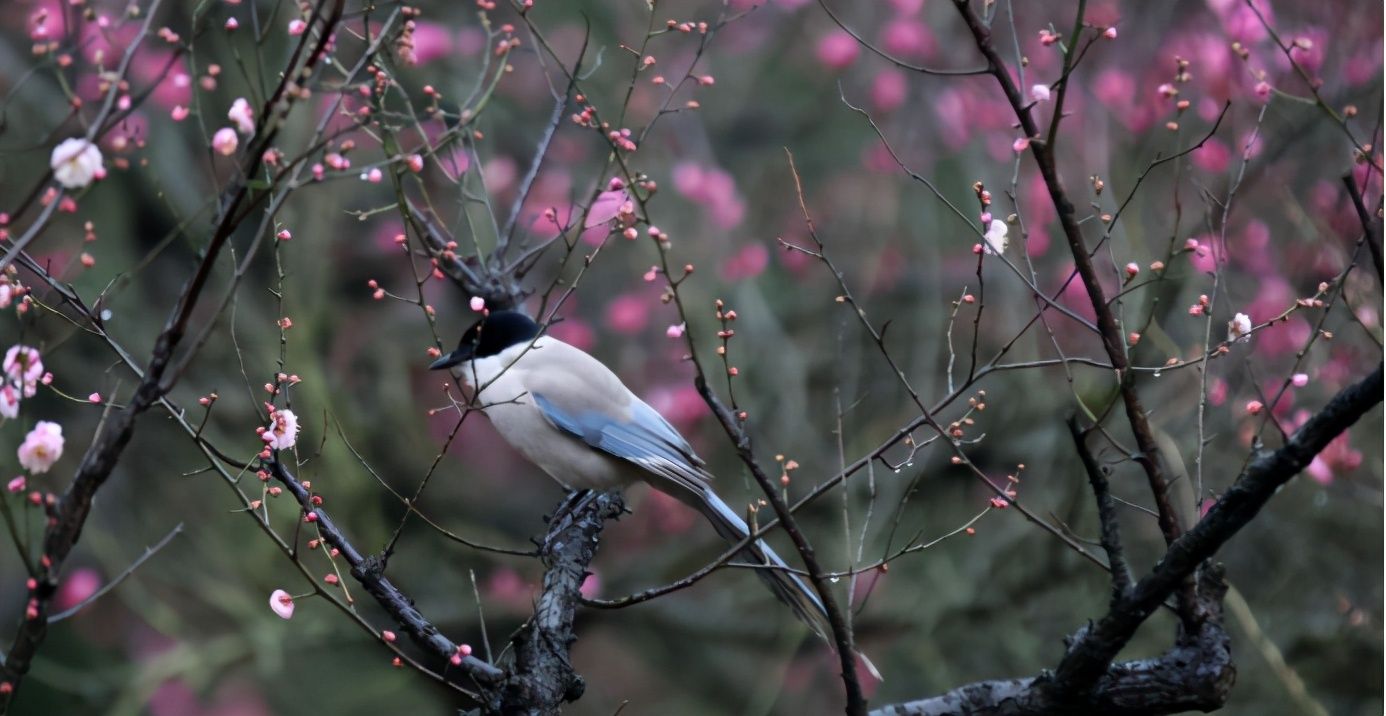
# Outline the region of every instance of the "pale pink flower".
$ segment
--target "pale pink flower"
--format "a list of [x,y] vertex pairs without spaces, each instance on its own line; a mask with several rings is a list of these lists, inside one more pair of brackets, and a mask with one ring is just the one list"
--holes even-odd
[[214,150],[224,156],[231,156],[236,152],[238,145],[238,138],[235,130],[229,127],[223,127],[214,134],[212,140],[211,145]]
[[271,423],[262,436],[268,448],[278,450],[291,448],[296,444],[299,428],[297,417],[291,410],[281,409],[275,411],[272,416]]
[[176,122],[180,122],[187,118],[189,114],[189,108],[182,105],[177,105],[172,108],[170,113],[172,120]]
[[1008,245],[1008,227],[1004,221],[994,219],[984,234],[984,242],[987,253],[999,255],[1003,253]]
[[12,493],[19,493],[25,491],[27,484],[27,478],[22,474],[11,479],[7,484],[7,490]]
[[685,324],[683,323],[671,325],[666,329],[666,336],[670,338],[680,338],[683,334],[685,330]]
[[1048,102],[1051,98],[1051,90],[1049,86],[1044,84],[1034,84],[1030,90],[1031,98],[1036,102]]
[[1264,410],[1264,404],[1258,400],[1251,400],[1245,405],[1246,412],[1251,415],[1256,415],[1260,413]]
[[1296,387],[1305,387],[1309,381],[1309,376],[1304,373],[1297,373],[1292,376],[1291,382]]
[[623,189],[615,189],[601,192],[594,201],[584,224],[584,228],[589,228],[601,226],[617,218],[622,208],[630,199],[629,194]]
[[1243,313],[1236,313],[1234,317],[1228,324],[1228,341],[1247,342],[1252,329],[1252,322],[1249,316]]
[[292,596],[282,589],[275,589],[270,596],[269,604],[273,612],[278,616],[286,620],[290,619],[293,615],[295,608],[295,604]]
[[294,19],[288,23],[288,34],[291,36],[298,36],[303,34],[307,28],[307,23],[301,19]]
[[255,116],[254,111],[246,99],[242,97],[235,99],[226,117],[235,124],[238,131],[248,136],[255,134]]
[[16,418],[18,414],[20,399],[20,391],[13,385],[7,381],[0,384],[0,417],[8,419]]
[[486,308],[486,303],[484,298],[479,296],[475,296],[470,299],[469,304],[470,309],[474,312],[483,312]]
[[22,467],[34,474],[47,472],[62,455],[64,443],[61,425],[47,421],[39,421],[35,427],[29,432],[17,452],[18,459]]
[[32,347],[16,344],[6,351],[2,366],[4,375],[17,387],[22,387],[24,397],[31,397],[35,394],[37,385],[44,374],[44,368],[39,351]]
[[51,155],[50,164],[56,180],[69,190],[87,186],[95,178],[99,178],[103,168],[103,157],[98,147],[84,138],[70,138],[56,146]]

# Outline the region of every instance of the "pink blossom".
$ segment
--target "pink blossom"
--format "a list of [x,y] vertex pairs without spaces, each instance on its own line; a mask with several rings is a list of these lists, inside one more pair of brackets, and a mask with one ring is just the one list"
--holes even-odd
[[64,444],[61,425],[48,421],[39,421],[27,435],[17,451],[18,461],[23,468],[34,474],[46,473],[62,455]]
[[269,600],[269,606],[276,615],[283,619],[287,620],[292,617],[295,609],[295,604],[292,596],[282,589],[276,589],[271,594]]
[[1291,379],[1291,383],[1296,387],[1302,388],[1308,384],[1309,380],[1309,376],[1304,373],[1295,373]]
[[7,484],[7,490],[11,493],[19,493],[25,491],[27,484],[27,478],[22,474],[11,479]]
[[887,23],[881,39],[882,48],[889,54],[905,61],[914,61],[921,60],[933,55],[935,48],[935,39],[923,22],[913,19],[900,18]]
[[1225,172],[1231,159],[1231,153],[1227,145],[1217,138],[1209,138],[1203,145],[1192,152],[1191,161],[1196,167],[1206,172],[1217,174]]
[[1360,467],[1364,456],[1360,451],[1351,449],[1348,432],[1344,431],[1331,441],[1313,460],[1306,470],[1315,481],[1325,485],[1330,484],[1336,475],[1350,472]]
[[453,50],[453,41],[448,28],[440,24],[421,20],[415,20],[413,34],[415,62],[420,65],[426,64],[449,55]]
[[876,74],[872,81],[870,94],[874,108],[881,113],[887,113],[896,110],[905,102],[908,92],[908,84],[906,76],[901,70],[894,68],[887,68]]
[[1264,404],[1258,400],[1251,400],[1246,403],[1245,409],[1248,414],[1253,415],[1260,414],[1264,409]]
[[175,105],[170,112],[171,119],[176,122],[181,122],[188,117],[190,111],[188,107],[181,105]]
[[602,191],[594,201],[584,224],[584,228],[599,227],[615,219],[621,212],[622,206],[630,200],[629,193],[622,189]]
[[580,587],[580,594],[587,599],[594,599],[601,593],[601,579],[597,573],[593,571],[586,576]]
[[551,324],[548,332],[551,336],[580,349],[585,350],[592,348],[595,343],[595,336],[591,327],[587,322],[577,318],[565,317],[565,320]]
[[37,384],[45,372],[40,352],[35,348],[20,344],[16,344],[7,350],[2,364],[4,375],[18,384],[22,384],[25,397],[33,397]]
[[480,296],[473,296],[469,302],[469,308],[474,312],[481,312],[486,310],[486,303],[484,298]]
[[93,569],[84,567],[75,570],[62,580],[54,599],[57,610],[64,611],[81,605],[101,588],[103,581],[100,573]]
[[70,138],[57,145],[51,153],[50,163],[55,179],[67,189],[84,188],[94,180],[103,166],[103,158],[99,149],[84,138]]
[[924,0],[889,0],[889,3],[896,14],[900,16],[912,16],[918,14],[922,9],[924,4]]
[[683,336],[685,329],[685,325],[684,323],[670,325],[666,330],[666,337],[677,339]]
[[215,132],[212,139],[211,145],[214,150],[224,156],[231,156],[236,152],[238,145],[238,138],[235,130],[229,127],[223,127]]
[[1030,95],[1033,101],[1038,102],[1046,102],[1051,100],[1051,90],[1049,86],[1044,84],[1036,84],[1031,87]]
[[701,419],[709,414],[708,406],[696,389],[685,381],[674,385],[654,388],[646,395],[650,406],[676,426],[686,428],[693,426]]
[[298,437],[299,427],[297,417],[292,411],[285,409],[275,410],[271,418],[271,423],[261,436],[262,440],[266,443],[267,448],[274,450],[288,449],[294,446]]
[[287,29],[290,36],[300,36],[307,30],[307,23],[303,20],[297,18],[289,22]]
[[608,327],[617,333],[626,334],[634,334],[645,328],[649,320],[650,300],[637,294],[628,293],[618,296],[609,303],[606,310],[605,321]]
[[830,70],[842,70],[854,63],[861,51],[855,38],[845,31],[839,28],[835,28],[820,39],[816,48],[816,56],[819,62]]
[[727,281],[742,281],[758,277],[767,268],[769,261],[769,251],[763,243],[758,242],[749,244],[724,262],[721,267],[722,278]]
[[11,419],[18,417],[20,399],[20,391],[7,380],[0,382],[0,418]]
[[1228,324],[1228,341],[1246,342],[1249,338],[1253,325],[1251,319],[1247,314],[1238,312]]
[[675,165],[672,172],[676,191],[691,200],[707,207],[710,211],[714,224],[723,229],[730,229],[740,224],[747,208],[738,193],[734,178],[726,171],[713,167],[703,167],[695,163],[684,161]]
[[239,132],[246,135],[253,135],[255,131],[255,116],[254,111],[245,98],[241,97],[234,100],[227,116],[236,126]]

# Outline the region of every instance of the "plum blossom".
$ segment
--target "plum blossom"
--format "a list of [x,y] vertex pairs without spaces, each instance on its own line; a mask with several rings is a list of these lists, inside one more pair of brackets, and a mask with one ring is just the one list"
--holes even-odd
[[469,302],[470,309],[474,312],[483,312],[486,308],[486,303],[484,298],[479,296],[473,296]]
[[102,154],[97,146],[84,138],[69,138],[55,147],[52,153],[50,163],[55,177],[66,189],[75,189],[85,187],[95,178],[100,178],[104,173]]
[[18,412],[20,400],[20,392],[12,385],[7,381],[0,385],[0,417],[7,419],[12,419],[18,417]]
[[613,188],[599,193],[592,205],[583,228],[591,228],[603,225],[617,218],[621,213],[622,208],[630,201],[630,195],[620,186],[614,186]]
[[231,156],[236,152],[238,145],[238,138],[235,130],[229,127],[223,127],[214,134],[211,143],[213,149],[224,156]]
[[295,604],[292,596],[282,589],[275,589],[270,596],[269,603],[270,607],[274,613],[283,619],[287,620],[292,617],[295,609]]
[[1237,313],[1234,317],[1228,324],[1228,341],[1247,342],[1252,329],[1252,322],[1249,316],[1243,313]]
[[1051,98],[1051,90],[1049,86],[1044,84],[1034,84],[1030,90],[1031,98],[1036,102],[1048,102]]
[[47,472],[62,455],[64,443],[61,425],[47,421],[39,421],[35,427],[29,432],[17,452],[18,460],[23,468],[35,474]]
[[255,134],[255,118],[254,111],[244,97],[235,99],[226,117],[236,125],[237,130],[241,133],[249,136]]
[[2,364],[4,376],[7,382],[23,389],[23,397],[32,397],[36,392],[37,385],[41,380],[44,373],[44,368],[39,351],[32,347],[16,344],[7,351]]
[[292,448],[296,444],[299,428],[297,417],[291,410],[281,409],[275,411],[271,419],[271,423],[261,436],[268,448],[276,450]]
[[1004,221],[993,219],[990,224],[984,235],[984,240],[987,253],[1000,255],[1005,251],[1008,245],[1008,227]]

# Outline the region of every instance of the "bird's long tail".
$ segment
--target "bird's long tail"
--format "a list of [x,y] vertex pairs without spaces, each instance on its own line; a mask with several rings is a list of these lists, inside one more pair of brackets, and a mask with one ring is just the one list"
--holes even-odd
[[[814,589],[798,575],[790,571],[788,566],[764,540],[756,540],[738,553],[738,560],[752,564],[770,565],[777,568],[754,569],[757,575],[781,601],[790,607],[798,618],[805,623],[821,638],[832,644],[832,634],[826,610]],[[722,537],[730,542],[739,542],[750,534],[747,523],[711,490],[704,488],[686,502],[703,513]],[[881,676],[871,661],[858,651],[856,655],[868,672],[880,682]]]

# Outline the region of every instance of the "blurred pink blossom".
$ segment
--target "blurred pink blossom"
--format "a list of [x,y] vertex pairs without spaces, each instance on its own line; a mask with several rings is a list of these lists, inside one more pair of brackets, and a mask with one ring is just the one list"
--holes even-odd
[[925,0],[889,0],[889,3],[896,14],[902,16],[912,16],[917,14],[922,10]]
[[1192,152],[1191,160],[1195,167],[1203,171],[1215,174],[1220,174],[1226,171],[1231,158],[1231,153],[1226,144],[1214,137],[1207,140],[1204,145]]
[[562,321],[552,324],[548,330],[549,335],[582,350],[589,350],[595,343],[595,336],[590,324],[580,318],[566,317]]
[[875,111],[882,113],[889,113],[899,108],[905,102],[908,92],[908,83],[904,72],[896,68],[886,68],[876,74],[872,81],[870,97]]
[[694,387],[690,384],[682,383],[674,385],[652,388],[645,397],[650,406],[679,428],[686,429],[695,426],[700,419],[709,414],[709,410],[705,402]]
[[419,65],[423,65],[449,55],[453,50],[453,40],[448,28],[440,24],[416,19],[414,23],[413,37],[415,62]]
[[881,45],[886,52],[904,61],[919,61],[933,56],[936,45],[935,39],[927,26],[922,22],[914,19],[900,18],[888,22],[882,34]]
[[103,584],[103,580],[99,572],[90,568],[82,567],[72,571],[69,575],[63,578],[55,597],[55,605],[58,611],[65,611],[81,604],[98,591]]
[[830,70],[842,70],[854,63],[860,52],[858,41],[845,31],[839,28],[835,28],[820,39],[817,45],[815,53],[819,62]]
[[730,229],[740,224],[745,215],[746,207],[737,190],[734,178],[725,170],[713,167],[705,167],[689,161],[681,161],[672,168],[672,177],[675,189],[685,197],[708,208],[715,225],[722,229]]
[[1344,431],[1330,442],[1312,461],[1306,470],[1315,481],[1323,485],[1331,484],[1336,475],[1350,473],[1361,465],[1363,456],[1361,452],[1350,447],[1349,431]]
[[605,322],[608,328],[618,333],[629,334],[637,333],[646,327],[650,318],[651,301],[648,297],[635,293],[625,293],[614,298],[607,306],[605,314]]
[[769,251],[762,242],[748,244],[721,264],[720,277],[726,281],[733,282],[756,278],[766,269],[769,259]]

